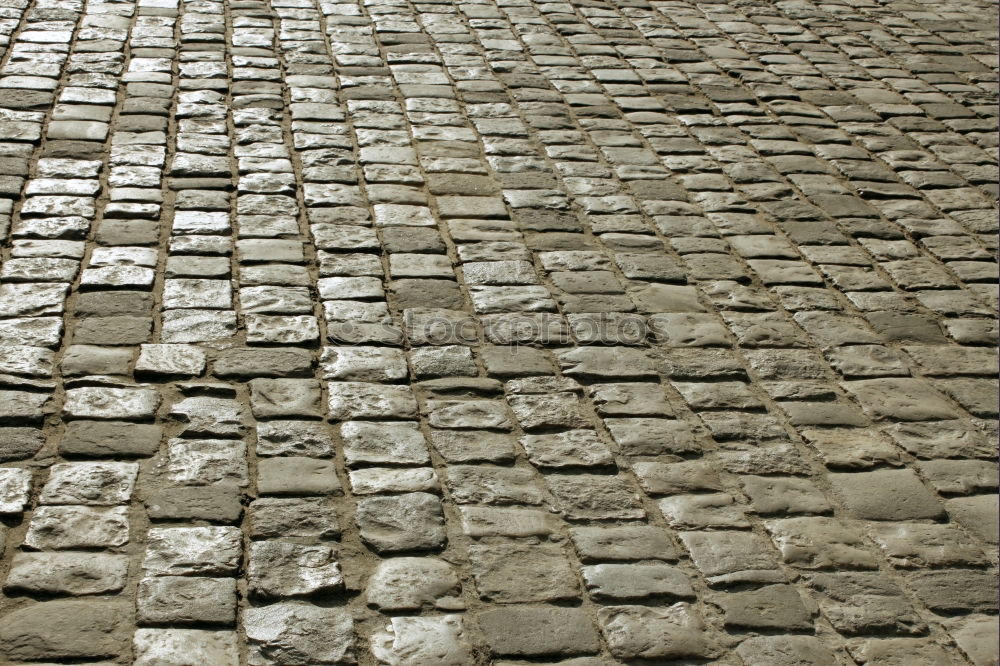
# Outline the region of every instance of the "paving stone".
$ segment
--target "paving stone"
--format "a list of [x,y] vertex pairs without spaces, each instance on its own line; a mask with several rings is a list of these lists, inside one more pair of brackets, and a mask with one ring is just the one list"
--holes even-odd
[[128,511],[126,507],[96,508],[81,506],[53,506],[51,507],[38,507],[33,513],[23,542],[30,547],[44,550],[84,548],[105,548],[125,545],[129,540],[129,528]]
[[319,381],[307,379],[254,379],[249,382],[251,392],[250,401],[252,414],[258,419],[290,417],[321,417]]
[[624,455],[651,455],[696,453],[701,450],[700,445],[695,441],[690,429],[685,423],[675,420],[638,417],[608,418],[603,421]]
[[678,495],[660,500],[659,507],[671,525],[678,528],[723,527],[748,527],[749,523],[746,519],[746,508],[738,504],[732,496],[726,493]]
[[748,666],[761,666],[768,664],[783,666],[801,663],[808,663],[820,666],[835,666],[838,662],[833,652],[821,643],[819,639],[809,636],[783,635],[781,636],[762,636],[750,638],[742,642],[736,650],[741,660]]
[[137,605],[137,622],[146,625],[189,625],[204,624],[233,626],[236,619],[236,579],[180,576],[163,576],[142,579],[139,583]]
[[152,575],[209,575],[213,574],[228,575],[235,572],[241,558],[242,546],[239,529],[232,527],[166,527],[150,529],[147,538],[146,554],[142,568]]
[[343,420],[373,418],[411,418],[416,416],[416,404],[409,387],[358,382],[329,382],[327,386],[329,398],[329,415],[331,419]]
[[773,514],[827,513],[833,509],[823,493],[809,480],[795,477],[748,476],[740,476],[740,481],[756,512],[764,515]]
[[241,441],[222,439],[177,439],[168,440],[167,476],[176,483],[190,485],[203,485],[221,483],[226,483],[244,486],[248,484],[248,476],[245,445]]
[[240,663],[236,634],[230,631],[217,631],[198,629],[183,629],[167,628],[161,629],[141,628],[136,631],[133,641],[135,659],[133,663],[148,666],[155,664],[177,666],[193,659],[223,666],[235,666]]
[[961,650],[975,666],[983,666],[996,658],[997,629],[990,616],[980,615],[970,615],[963,617],[946,620],[945,625]]
[[507,434],[488,431],[470,430],[461,431],[432,431],[430,436],[433,449],[449,463],[462,463],[485,462],[501,463],[511,461],[514,457],[514,439]]
[[946,500],[945,505],[948,514],[968,530],[990,544],[997,544],[1000,539],[998,535],[998,523],[994,519],[998,514],[998,503],[996,495],[978,495],[970,497],[958,498]]
[[534,657],[546,655],[570,655],[596,653],[599,647],[598,634],[582,609],[549,606],[514,605],[505,607],[490,608],[479,613],[478,622],[492,653],[498,656],[511,656]]
[[913,471],[906,469],[829,475],[829,480],[846,505],[857,517],[873,520],[905,520],[940,517],[944,510],[941,504],[920,481]]
[[71,463],[54,465],[40,496],[40,502],[44,504],[71,504],[106,505],[127,504],[132,495],[138,471],[138,465],[133,463]]
[[32,475],[30,470],[18,468],[0,468],[0,514],[17,514],[23,512],[29,501],[29,496],[31,489]]
[[727,530],[712,532],[680,532],[680,539],[690,552],[694,563],[711,584],[729,584],[745,582],[776,583],[785,581],[785,574],[778,569],[776,553],[764,539],[750,532]]
[[581,573],[588,591],[594,598],[604,600],[633,600],[664,596],[676,598],[694,598],[695,593],[687,576],[680,569],[663,564],[600,564],[583,567]]
[[532,470],[521,468],[508,468],[492,466],[451,465],[447,472],[447,483],[453,500],[461,504],[520,504],[537,505],[542,504],[544,498],[541,487]]
[[645,513],[634,490],[628,486],[623,477],[617,476],[587,475],[550,475],[545,478],[545,482],[551,492],[556,499],[556,505],[569,520],[576,520],[644,518]]
[[824,615],[837,630],[848,635],[877,633],[910,634],[921,634],[926,627],[899,587],[883,574],[879,573],[847,573],[816,574],[809,583],[820,593],[819,605]]
[[810,614],[793,585],[767,585],[754,590],[728,593],[717,597],[716,601],[723,610],[725,626],[761,630],[809,630],[814,626]]
[[119,592],[125,585],[128,573],[128,556],[91,553],[51,553],[19,553],[13,558],[10,571],[4,584],[4,589],[47,595],[70,595],[75,596]]
[[974,612],[989,612],[996,609],[997,604],[993,590],[995,586],[992,577],[989,573],[977,570],[950,569],[935,571],[915,571],[906,576],[907,583],[921,601],[937,613]]
[[372,640],[372,652],[381,664],[412,664],[425,663],[429,659],[433,659],[436,663],[457,665],[467,663],[471,656],[471,648],[464,639],[461,616],[451,615],[438,618],[423,617],[405,618],[393,618],[385,630],[373,635]]
[[551,434],[525,435],[520,441],[533,465],[543,468],[565,468],[607,466],[613,464],[614,460],[611,451],[598,437],[593,430],[577,429]]
[[480,598],[487,602],[506,603],[550,602],[577,598],[580,593],[576,577],[564,552],[557,546],[502,544],[473,545],[469,547],[470,568],[474,576]]
[[302,455],[314,457],[327,457],[333,454],[333,441],[328,427],[321,423],[293,420],[271,420],[258,423],[256,451],[260,455]]
[[876,418],[903,421],[917,421],[955,418],[959,413],[948,402],[927,383],[914,379],[874,379],[845,382],[845,388],[855,396],[865,409]]
[[670,606],[659,608],[640,606],[610,606],[601,608],[598,612],[598,623],[613,655],[620,659],[650,658],[654,659],[703,658],[711,656],[714,652],[713,646],[707,635],[706,628],[700,615],[688,603],[677,603]]
[[897,638],[879,639],[860,640],[848,645],[848,650],[857,663],[864,664],[883,664],[887,666],[899,664],[914,664],[918,665],[945,664],[957,663],[941,646],[929,640]]
[[355,651],[354,622],[349,613],[341,608],[329,608],[296,601],[286,601],[264,606],[247,608],[242,615],[249,649],[248,662],[254,666],[273,663],[287,665],[309,663],[336,664],[349,664],[355,662]]
[[368,582],[366,596],[368,603],[385,610],[401,610],[418,609],[425,606],[431,606],[444,610],[456,610],[465,607],[460,595],[461,587],[454,569],[446,562],[430,558],[399,557],[380,562]]
[[250,535],[257,537],[271,538],[282,537],[314,537],[322,539],[330,539],[338,537],[341,531],[336,510],[332,502],[328,498],[310,497],[293,498],[275,497],[255,499],[249,506],[250,518]]
[[331,461],[295,456],[263,458],[257,463],[257,491],[263,495],[321,495],[341,492],[341,485],[336,473],[335,467]]
[[430,460],[426,442],[417,424],[413,422],[381,422],[347,421],[340,426],[341,437],[344,441],[344,454],[346,463],[350,466],[366,464],[407,464],[416,465],[428,463]]
[[866,547],[860,534],[838,519],[825,517],[801,517],[765,521],[765,526],[775,544],[781,552],[782,560],[790,566],[807,569],[873,569],[878,566],[874,556]]
[[5,658],[30,661],[53,659],[69,659],[114,657],[129,650],[132,616],[129,604],[119,601],[95,600],[58,600],[37,603],[25,606],[5,616],[4,626],[0,630]]
[[59,441],[59,451],[65,455],[78,455],[90,457],[114,457],[151,456],[158,450],[163,433],[161,427],[156,425],[109,421],[73,421],[68,423],[62,437]]
[[189,345],[148,345],[141,345],[140,353],[134,369],[138,373],[145,373],[154,375],[177,376],[197,376],[204,370],[206,362],[204,352],[195,346]]
[[358,501],[358,507],[355,517],[363,539],[380,553],[416,550],[429,550],[442,547],[446,541],[441,503],[440,499],[431,494],[418,492],[393,496],[364,498]]
[[152,418],[159,404],[159,398],[155,390],[143,388],[110,388],[86,387],[66,390],[66,399],[63,409],[64,414],[69,418],[121,420],[144,420]]
[[309,546],[274,540],[253,542],[250,546],[247,573],[249,594],[259,598],[276,598],[311,595],[342,588],[344,582],[336,552],[329,546]]
[[511,509],[487,507],[459,507],[461,517],[463,533],[472,537],[495,536],[520,537],[552,535],[559,525],[559,521],[555,515],[547,511],[515,508]]

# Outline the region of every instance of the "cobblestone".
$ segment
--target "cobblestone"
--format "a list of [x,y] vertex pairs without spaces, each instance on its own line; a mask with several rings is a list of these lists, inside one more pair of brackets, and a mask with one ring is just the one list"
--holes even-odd
[[393,0],[0,0],[0,663],[126,664],[601,666],[630,663],[983,665],[997,663],[997,72],[996,7],[984,2],[880,0],[766,2],[467,0],[449,3]]

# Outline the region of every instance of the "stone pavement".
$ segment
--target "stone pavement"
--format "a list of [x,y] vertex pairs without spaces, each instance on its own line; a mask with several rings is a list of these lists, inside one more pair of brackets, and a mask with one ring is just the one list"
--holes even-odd
[[647,664],[984,666],[997,663],[997,215],[996,7],[984,0],[575,0],[0,0],[0,662],[226,666],[350,664],[406,666]]

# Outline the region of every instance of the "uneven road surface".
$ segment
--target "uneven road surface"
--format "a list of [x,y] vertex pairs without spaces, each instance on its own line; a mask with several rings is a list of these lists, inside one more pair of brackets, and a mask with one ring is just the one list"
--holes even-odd
[[997,10],[985,0],[433,0],[0,0],[0,664],[465,666],[667,664],[738,666],[984,666],[997,664]]

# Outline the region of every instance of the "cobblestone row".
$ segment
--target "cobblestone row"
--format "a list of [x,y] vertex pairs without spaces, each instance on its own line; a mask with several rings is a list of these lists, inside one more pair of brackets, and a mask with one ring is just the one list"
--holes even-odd
[[997,663],[997,50],[995,6],[978,0],[732,0],[476,0],[0,0],[0,662],[14,664],[513,666],[642,664],[983,666]]

